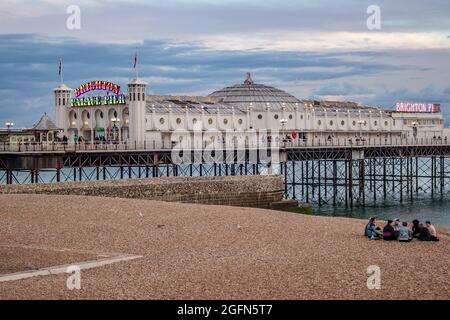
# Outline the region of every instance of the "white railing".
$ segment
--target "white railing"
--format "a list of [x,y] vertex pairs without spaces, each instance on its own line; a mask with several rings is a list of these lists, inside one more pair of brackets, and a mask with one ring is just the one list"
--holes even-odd
[[201,149],[244,149],[267,148],[279,149],[282,148],[313,148],[334,147],[350,148],[404,146],[450,146],[450,140],[444,137],[443,139],[429,138],[404,138],[355,140],[341,139],[313,139],[305,141],[301,140],[290,141],[260,142],[253,141],[248,143],[240,143],[236,142],[220,143],[207,142],[187,143],[179,145],[152,140],[139,143],[131,141],[115,142],[85,142],[77,143],[71,142],[67,143],[61,142],[7,143],[9,142],[0,143],[0,152],[77,152],[114,151],[118,150],[122,151],[145,150],[172,150],[174,147],[180,150]]

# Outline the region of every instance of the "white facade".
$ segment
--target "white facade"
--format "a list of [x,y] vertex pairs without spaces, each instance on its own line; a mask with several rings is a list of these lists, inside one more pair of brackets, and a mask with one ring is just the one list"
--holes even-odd
[[[173,132],[211,132],[204,135],[208,143],[224,139],[221,131],[236,132],[236,139],[247,139],[242,132],[250,130],[263,131],[269,130],[262,138],[273,141],[284,140],[292,143],[308,141],[329,144],[357,143],[363,141],[387,143],[402,139],[421,139],[440,140],[447,139],[448,130],[444,129],[444,120],[441,113],[401,113],[389,110],[365,107],[351,103],[302,101],[278,89],[254,83],[248,74],[247,80],[243,83],[217,91],[206,97],[180,96],[159,96],[146,94],[147,85],[142,79],[134,79],[128,84],[127,103],[123,105],[80,107],[70,107],[71,89],[62,84],[54,90],[55,96],[56,125],[64,129],[64,133],[70,140],[83,135],[85,141],[94,141],[102,131],[107,138],[115,125],[119,130],[115,139],[134,143],[138,146],[149,148],[166,148],[180,141],[179,134]],[[280,131],[273,136],[270,131]]]

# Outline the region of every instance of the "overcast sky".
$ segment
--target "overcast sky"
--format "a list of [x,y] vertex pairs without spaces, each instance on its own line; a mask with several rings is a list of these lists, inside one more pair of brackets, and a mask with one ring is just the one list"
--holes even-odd
[[[64,79],[66,84],[73,88],[87,81],[99,79],[117,82],[124,88],[133,75],[132,67],[135,48],[139,49],[140,73],[149,83],[149,93],[164,94],[207,94],[222,87],[244,81],[246,71],[252,72],[255,82],[279,87],[302,99],[308,98],[349,100],[389,108],[400,100],[443,103],[446,114],[450,103],[450,0],[417,1],[357,0],[335,1],[294,1],[174,0],[155,1],[133,0],[122,1],[0,0],[0,122],[13,121],[17,127],[32,126],[45,111],[54,117],[52,90],[58,83],[57,67],[60,57],[64,62]],[[381,9],[381,29],[372,31],[366,27],[368,5],[378,5]],[[78,5],[81,11],[81,30],[70,30],[66,27],[67,9],[71,5]]]

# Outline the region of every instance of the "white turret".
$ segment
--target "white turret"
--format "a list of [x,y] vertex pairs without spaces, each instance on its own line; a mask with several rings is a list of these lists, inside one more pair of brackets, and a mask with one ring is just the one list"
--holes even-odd
[[66,86],[66,85],[62,83],[54,89],[55,103],[55,113],[56,127],[65,129],[64,134],[68,135],[67,134],[68,122],[66,110],[70,105],[70,101],[72,93],[72,89]]
[[130,142],[136,142],[138,147],[144,147],[146,125],[146,93],[147,83],[143,80],[139,78],[134,78],[128,85],[128,96],[129,114]]

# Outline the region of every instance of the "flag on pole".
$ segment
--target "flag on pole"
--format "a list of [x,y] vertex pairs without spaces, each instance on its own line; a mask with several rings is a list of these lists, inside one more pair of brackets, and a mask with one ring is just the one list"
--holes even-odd
[[138,60],[137,53],[137,49],[135,52],[134,63],[134,67],[132,68],[136,69],[137,65],[137,58]]
[[63,68],[62,59],[60,59],[58,70],[58,73],[60,77],[60,81],[62,85],[63,82]]
[[58,75],[61,76],[62,72],[62,59],[60,59],[58,71]]

